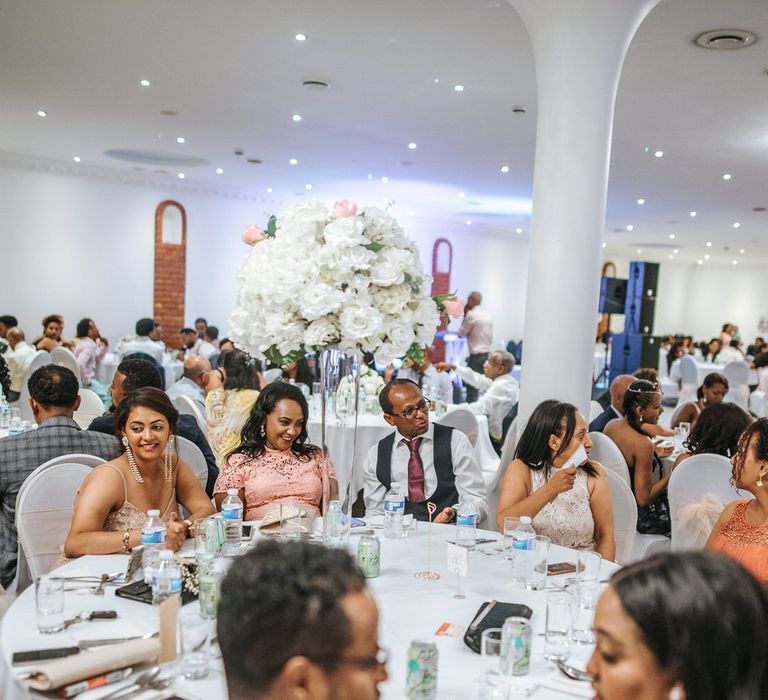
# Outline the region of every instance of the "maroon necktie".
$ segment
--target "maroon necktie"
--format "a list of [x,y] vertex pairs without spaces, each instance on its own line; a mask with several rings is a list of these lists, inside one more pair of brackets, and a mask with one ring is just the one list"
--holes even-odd
[[408,443],[410,454],[408,462],[408,500],[412,502],[419,503],[425,501],[424,486],[424,472],[423,463],[419,451],[422,440],[422,437],[411,439]]

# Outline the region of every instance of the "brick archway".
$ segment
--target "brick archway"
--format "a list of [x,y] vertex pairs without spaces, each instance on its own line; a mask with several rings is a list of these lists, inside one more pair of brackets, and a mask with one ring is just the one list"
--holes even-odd
[[173,200],[165,200],[158,205],[155,213],[153,316],[156,322],[162,325],[167,333],[165,337],[170,347],[178,343],[178,331],[184,326],[185,310],[186,259],[187,226],[185,209],[180,203]]

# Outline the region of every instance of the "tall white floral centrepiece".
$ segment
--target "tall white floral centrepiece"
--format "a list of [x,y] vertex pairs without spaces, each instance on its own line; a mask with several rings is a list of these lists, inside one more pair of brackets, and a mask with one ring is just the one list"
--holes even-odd
[[[279,218],[272,217],[265,231],[251,224],[245,231],[242,239],[252,247],[239,271],[238,303],[230,318],[234,343],[253,356],[264,358],[281,367],[311,351],[321,352],[323,450],[327,450],[326,431],[329,404],[345,374],[354,377],[354,401],[350,401],[356,434],[362,355],[369,352],[381,365],[409,354],[416,357],[433,340],[443,299],[433,299],[429,294],[431,278],[423,272],[415,244],[406,237],[404,231],[388,213],[373,207],[359,209],[352,201],[341,200],[331,210],[321,202],[303,201],[288,208]],[[349,516],[356,495],[353,491],[355,465],[353,444],[351,465],[335,465],[338,472],[349,476],[340,486],[344,515]],[[324,509],[328,502],[328,474],[324,474]]]

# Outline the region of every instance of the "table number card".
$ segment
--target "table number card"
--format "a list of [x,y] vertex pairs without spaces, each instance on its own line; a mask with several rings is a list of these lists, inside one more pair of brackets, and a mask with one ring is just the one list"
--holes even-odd
[[469,551],[467,548],[459,546],[449,542],[447,545],[447,567],[450,572],[459,574],[460,576],[465,577],[468,575],[468,565]]

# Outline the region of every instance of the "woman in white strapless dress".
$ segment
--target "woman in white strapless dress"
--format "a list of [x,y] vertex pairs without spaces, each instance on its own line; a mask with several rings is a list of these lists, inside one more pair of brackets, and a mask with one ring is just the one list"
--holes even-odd
[[534,410],[518,442],[514,460],[507,468],[501,490],[497,518],[499,529],[503,530],[504,518],[511,516],[530,516],[536,533],[549,537],[554,544],[576,549],[597,551],[607,560],[615,559],[615,545],[610,487],[602,465],[588,459],[586,451],[591,448],[586,421],[573,405],[552,400],[543,402]]

